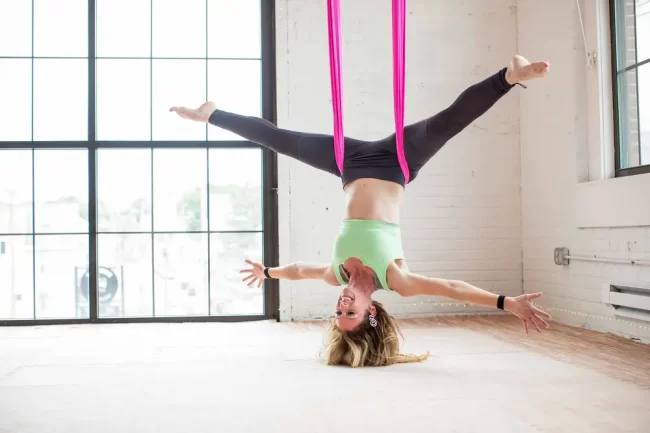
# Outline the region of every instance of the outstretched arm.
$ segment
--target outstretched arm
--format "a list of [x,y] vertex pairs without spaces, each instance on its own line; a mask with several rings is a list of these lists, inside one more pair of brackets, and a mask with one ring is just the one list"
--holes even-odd
[[[394,278],[389,283],[393,289],[404,296],[428,295],[443,296],[458,301],[486,307],[497,308],[499,295],[484,290],[462,281],[431,278],[408,272],[394,272]],[[514,314],[522,320],[527,334],[529,324],[541,332],[540,327],[550,327],[544,318],[551,319],[550,315],[534,306],[531,300],[541,297],[541,293],[525,294],[515,297],[506,297],[504,301],[504,310]]]
[[[321,280],[331,285],[340,285],[330,264],[314,264],[302,262],[295,262],[290,264],[268,268],[268,274],[271,278],[276,279],[295,280],[312,279]],[[267,278],[264,272],[265,268],[263,264],[249,260],[244,260],[250,267],[239,271],[246,276],[242,280],[250,287],[256,283],[260,287],[263,280]]]

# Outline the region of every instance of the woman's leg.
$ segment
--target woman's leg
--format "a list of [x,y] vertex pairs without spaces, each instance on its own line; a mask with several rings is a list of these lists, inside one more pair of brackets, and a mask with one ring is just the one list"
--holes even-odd
[[411,170],[416,172],[452,138],[486,112],[516,84],[511,84],[545,75],[548,69],[548,62],[540,62],[531,64],[521,57],[515,56],[511,65],[484,80],[469,87],[446,109],[432,117],[405,128],[405,154]]
[[316,168],[341,177],[336,163],[334,151],[333,137],[329,135],[298,132],[278,128],[277,126],[261,118],[235,114],[217,109],[209,116],[209,123],[234,133],[248,140],[259,144],[276,152],[290,157]]

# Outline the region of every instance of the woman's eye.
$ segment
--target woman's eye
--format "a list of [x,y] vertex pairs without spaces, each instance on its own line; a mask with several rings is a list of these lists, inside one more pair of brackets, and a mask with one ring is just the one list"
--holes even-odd
[[336,317],[340,317],[342,313],[340,312],[342,311],[336,311],[335,313]]
[[356,315],[356,313],[354,312],[348,312],[347,315],[349,317],[355,317]]

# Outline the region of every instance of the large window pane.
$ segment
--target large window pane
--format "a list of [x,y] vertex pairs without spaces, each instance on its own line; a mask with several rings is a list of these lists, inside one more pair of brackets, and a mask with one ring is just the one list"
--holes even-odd
[[259,315],[264,313],[264,302],[263,285],[259,289],[256,284],[251,288],[242,282],[242,275],[239,271],[247,266],[243,260],[248,259],[263,262],[262,233],[247,234],[234,233],[232,234],[211,234],[210,242],[211,290],[211,315]]
[[99,232],[136,232],[151,231],[151,196],[152,192],[151,171],[151,149],[99,149],[97,161],[98,179],[98,228]]
[[35,217],[36,233],[87,233],[89,228],[88,215],[88,161],[87,150],[78,150],[35,150],[34,161]]
[[[248,61],[208,60],[208,99],[214,101],[220,109],[244,115],[261,116],[261,63],[257,61]],[[217,127],[211,125],[208,129],[208,140],[241,140],[241,137]]]
[[176,114],[169,111],[170,107],[180,105],[184,106],[197,107],[206,100],[206,65],[205,60],[153,60],[153,140],[206,140],[206,125],[204,124],[183,119]]
[[207,234],[155,234],[154,239],[154,270],[155,316],[185,316],[208,315],[208,255]]
[[151,0],[97,0],[96,16],[97,40],[97,57],[149,57],[151,50]]
[[32,233],[32,150],[1,150],[0,155],[0,233]]
[[176,0],[152,0],[153,4],[153,57],[160,57],[176,58],[183,57],[204,58],[206,54],[206,0],[185,0],[181,2]]
[[98,244],[99,279],[98,310],[100,317],[130,317],[153,316],[152,252],[152,236],[148,234],[127,235],[122,234],[114,235],[99,235]]
[[35,59],[34,64],[34,140],[56,141],[61,140],[87,140],[88,108],[88,90],[87,61],[75,59],[54,60],[48,59]]
[[88,271],[88,235],[44,235],[36,236],[35,247],[35,254],[36,319],[55,318],[89,318],[88,300],[83,290],[84,285],[83,281]]
[[[34,6],[34,56],[41,57],[83,57],[88,55],[88,0],[33,0]],[[11,0],[12,4],[17,0]]]
[[641,154],[641,163],[644,165],[650,164],[650,64],[645,65],[640,67],[638,73],[639,99],[639,111]]
[[646,0],[636,0],[636,13],[637,19],[636,24],[637,54],[638,62],[640,62],[650,58],[650,1]]
[[638,166],[640,162],[639,114],[637,108],[637,68],[624,73],[618,74],[618,87],[619,113],[618,117],[619,127],[620,155],[619,154],[621,168],[626,168]]
[[210,171],[209,175],[210,195],[210,231],[223,231],[262,230],[262,153],[260,149],[210,149]]
[[154,231],[207,231],[207,149],[154,149]]
[[0,319],[33,319],[33,255],[32,236],[0,236]]
[[28,59],[0,59],[0,97],[2,101],[0,105],[0,116],[2,120],[0,128],[0,141],[31,141],[31,122],[32,114],[31,110],[32,80],[32,61]]
[[261,2],[266,0],[208,0],[208,57],[215,58],[261,58]]
[[97,60],[97,140],[150,140],[151,134],[151,125],[150,64],[150,60]]
[[0,3],[0,57],[5,56],[15,56],[30,57],[32,54],[32,4],[31,0],[5,0]]

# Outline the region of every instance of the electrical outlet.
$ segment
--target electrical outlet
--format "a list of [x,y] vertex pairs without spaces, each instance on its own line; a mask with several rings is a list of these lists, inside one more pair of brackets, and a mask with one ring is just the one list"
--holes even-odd
[[565,247],[558,247],[560,248],[555,248],[554,253],[554,261],[556,265],[562,266],[569,265],[569,258],[568,260],[569,253],[569,249]]

